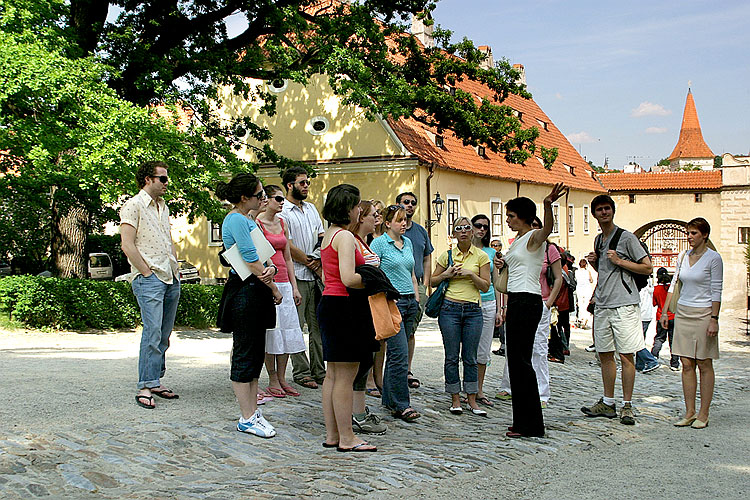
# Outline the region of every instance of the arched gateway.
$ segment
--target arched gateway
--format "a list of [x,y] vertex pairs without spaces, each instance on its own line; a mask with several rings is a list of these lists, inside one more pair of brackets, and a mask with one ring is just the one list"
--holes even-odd
[[[640,227],[634,233],[640,240],[646,244],[651,254],[652,263],[654,268],[664,267],[671,271],[675,271],[677,264],[677,258],[680,252],[689,249],[687,237],[687,222],[678,220],[661,220],[651,222]],[[708,247],[715,250],[713,243],[709,239],[707,243]]]

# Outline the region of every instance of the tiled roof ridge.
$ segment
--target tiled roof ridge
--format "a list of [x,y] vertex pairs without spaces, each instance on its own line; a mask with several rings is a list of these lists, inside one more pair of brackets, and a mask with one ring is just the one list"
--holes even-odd
[[659,190],[713,190],[722,188],[722,170],[701,170],[699,171],[668,171],[633,173],[602,173],[597,176],[608,191],[636,191]]
[[668,159],[673,160],[679,158],[695,158],[714,157],[713,153],[703,138],[695,104],[691,89],[688,89],[683,115],[681,128],[677,144]]

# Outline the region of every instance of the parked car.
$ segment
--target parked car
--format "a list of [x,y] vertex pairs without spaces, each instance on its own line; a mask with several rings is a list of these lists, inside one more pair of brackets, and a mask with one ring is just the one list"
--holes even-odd
[[185,260],[179,260],[179,276],[181,283],[200,283],[200,277],[198,269],[194,265],[190,263]]
[[11,266],[9,262],[4,260],[0,260],[0,276],[7,276],[12,274],[12,270]]
[[109,255],[106,253],[89,253],[88,270],[88,277],[91,279],[102,279],[104,280],[113,278],[113,269],[112,262]]

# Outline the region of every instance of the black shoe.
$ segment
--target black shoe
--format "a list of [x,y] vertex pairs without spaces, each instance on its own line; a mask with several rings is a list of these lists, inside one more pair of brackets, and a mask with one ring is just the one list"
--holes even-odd
[[505,356],[505,349],[504,349],[501,347],[496,350],[492,351],[493,354],[501,356]]

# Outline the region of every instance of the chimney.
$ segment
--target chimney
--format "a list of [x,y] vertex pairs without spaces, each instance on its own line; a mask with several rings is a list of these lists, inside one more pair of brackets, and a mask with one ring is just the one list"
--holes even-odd
[[433,24],[425,25],[425,21],[432,21],[432,16],[428,13],[427,13],[424,20],[419,18],[415,15],[412,16],[412,22],[411,33],[422,43],[425,48],[435,48],[435,42],[433,36]]
[[523,84],[526,85],[526,78],[524,66],[522,64],[516,63],[517,64],[513,64],[513,68],[518,71],[519,71],[520,74],[517,83]]
[[492,51],[491,47],[486,45],[482,45],[477,47],[480,52],[484,54],[484,60],[480,63],[480,67],[484,69],[490,70],[494,68],[494,59],[492,55]]

